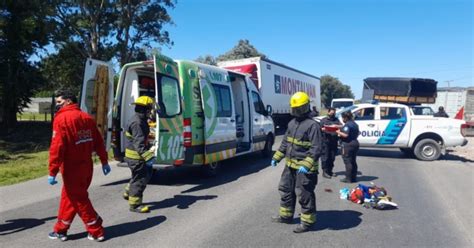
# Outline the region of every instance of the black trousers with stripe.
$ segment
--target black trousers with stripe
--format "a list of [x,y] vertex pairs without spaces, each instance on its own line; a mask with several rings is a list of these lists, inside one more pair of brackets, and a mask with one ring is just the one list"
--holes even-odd
[[280,206],[285,208],[290,209],[294,212],[296,203],[296,198],[298,197],[299,204],[301,205],[301,214],[316,214],[316,203],[315,188],[317,184],[317,172],[305,174],[301,173],[297,173],[297,170],[286,166],[285,167],[282,173],[279,185],[279,190],[281,198]]
[[129,184],[129,193],[128,191],[129,196],[142,198],[145,189],[151,177],[152,172],[150,168],[147,167],[144,161],[137,160],[126,158],[125,159],[131,171],[131,178]]

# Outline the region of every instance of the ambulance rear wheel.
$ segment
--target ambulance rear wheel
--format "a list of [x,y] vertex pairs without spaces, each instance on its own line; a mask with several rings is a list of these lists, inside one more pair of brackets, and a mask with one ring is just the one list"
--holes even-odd
[[267,158],[271,156],[272,156],[272,152],[273,152],[272,148],[274,143],[273,137],[272,135],[268,135],[266,140],[264,150],[263,148],[262,153],[263,157]]
[[220,165],[220,163],[218,162],[212,162],[208,164],[202,166],[202,174],[206,177],[215,177],[218,173]]
[[414,149],[414,153],[417,159],[425,161],[431,161],[436,160],[440,157],[441,153],[441,148],[440,144],[436,141],[432,139],[424,139],[422,140],[421,140],[416,144]]

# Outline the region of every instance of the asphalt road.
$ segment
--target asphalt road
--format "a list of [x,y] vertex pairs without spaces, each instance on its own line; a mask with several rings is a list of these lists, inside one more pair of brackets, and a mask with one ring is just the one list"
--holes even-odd
[[[398,150],[372,150],[362,149],[358,158],[360,183],[372,182],[385,187],[400,209],[383,211],[369,209],[339,198],[339,188],[356,186],[339,183],[344,169],[341,157],[336,158],[337,177],[330,180],[320,177],[316,191],[317,201],[317,224],[311,232],[293,235],[292,230],[298,221],[291,225],[270,223],[270,217],[278,213],[279,199],[277,187],[283,164],[275,168],[269,166],[270,160],[253,155],[227,161],[216,178],[203,178],[197,169],[185,169],[161,171],[153,179],[145,192],[145,201],[151,206],[152,212],[148,214],[129,213],[127,203],[121,197],[122,190],[128,180],[129,169],[114,166],[110,175],[105,178],[97,167],[94,179],[89,191],[94,206],[103,218],[108,239],[102,244],[87,240],[82,222],[77,216],[69,233],[70,240],[66,242],[48,239],[47,235],[54,225],[61,185],[49,186],[45,177],[16,185],[0,188],[0,247],[79,247],[90,246],[113,247],[334,247],[472,247],[474,238],[473,183],[473,161],[461,161],[455,155],[447,156],[442,160],[431,162],[423,162],[403,157]],[[277,145],[281,140],[281,135],[277,140]]]

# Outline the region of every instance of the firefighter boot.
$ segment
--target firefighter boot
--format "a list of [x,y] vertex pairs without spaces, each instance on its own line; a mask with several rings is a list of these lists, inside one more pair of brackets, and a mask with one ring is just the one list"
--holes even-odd
[[272,222],[276,223],[280,223],[291,224],[292,222],[292,218],[284,218],[280,216],[272,216],[271,221],[272,219]]
[[307,223],[301,222],[303,223],[298,224],[296,228],[292,231],[295,233],[302,233],[306,232],[310,230],[312,225]]
[[149,213],[150,211],[148,206],[146,205],[137,205],[139,206],[130,205],[130,209],[128,209],[132,212],[141,213]]

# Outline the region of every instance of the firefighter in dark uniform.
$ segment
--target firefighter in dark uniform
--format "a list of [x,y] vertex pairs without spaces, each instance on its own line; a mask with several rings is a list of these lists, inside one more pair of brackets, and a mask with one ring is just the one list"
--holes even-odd
[[309,96],[303,92],[297,92],[290,99],[291,112],[295,118],[289,122],[287,130],[280,147],[273,156],[272,161],[272,166],[276,166],[278,162],[285,158],[286,164],[282,173],[279,185],[279,190],[281,197],[280,207],[278,216],[272,217],[272,222],[285,223],[290,224],[293,219],[297,196],[301,207],[300,224],[292,231],[296,233],[301,233],[309,230],[316,220],[316,207],[315,188],[317,183],[318,165],[318,161],[320,154],[321,131],[319,123],[308,116],[310,111],[309,106]]
[[357,124],[353,121],[353,117],[352,112],[348,111],[343,113],[342,114],[342,118],[345,125],[342,128],[342,130],[337,130],[336,132],[341,139],[341,145],[342,153],[341,151],[342,156],[345,166],[346,170],[344,179],[341,179],[341,182],[350,183],[356,182],[356,178],[358,167],[356,160],[357,153],[359,149],[359,143],[357,139],[359,132],[359,128]]
[[125,161],[127,162],[132,174],[129,184],[127,184],[123,197],[128,201],[130,207],[130,211],[140,213],[145,213],[149,212],[149,207],[142,204],[143,193],[149,180],[151,177],[151,167],[155,161],[154,152],[151,148],[151,144],[148,143],[148,136],[150,132],[150,129],[148,125],[148,118],[154,105],[153,99],[147,96],[140,96],[135,102],[135,114],[129,121],[126,127],[125,152]]
[[338,138],[337,134],[326,129],[327,126],[339,126],[342,124],[335,115],[335,108],[329,108],[327,117],[323,118],[320,123],[322,127],[322,150],[321,161],[322,165],[323,177],[330,179],[333,175],[334,162],[337,151],[338,142]]

